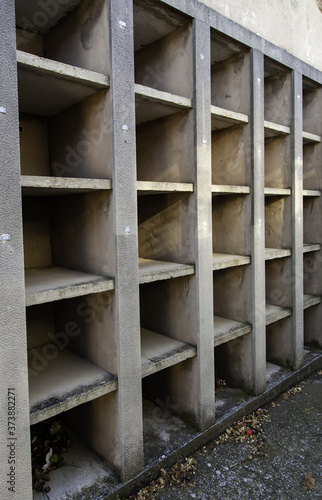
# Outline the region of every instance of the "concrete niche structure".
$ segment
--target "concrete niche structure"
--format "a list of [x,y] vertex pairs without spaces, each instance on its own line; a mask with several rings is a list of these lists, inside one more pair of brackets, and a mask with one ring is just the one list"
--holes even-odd
[[53,471],[50,498],[83,498],[95,491],[96,498],[107,498],[136,477],[155,472],[159,466],[175,460],[177,451],[190,452],[248,409],[252,410],[321,364],[322,332],[322,160],[321,155],[322,73],[195,0],[6,0],[1,7],[3,20],[0,30],[0,132],[2,137],[0,199],[1,479],[1,498],[39,498],[32,490],[30,427],[57,420],[68,430],[71,442],[67,460],[78,467]]

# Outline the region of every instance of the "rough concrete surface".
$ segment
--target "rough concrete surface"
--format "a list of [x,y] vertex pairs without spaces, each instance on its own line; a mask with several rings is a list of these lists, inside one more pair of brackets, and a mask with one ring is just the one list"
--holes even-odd
[[251,500],[264,499],[322,499],[322,371],[322,369],[305,381],[284,393],[267,406],[268,418],[261,423],[263,433],[246,438],[244,442],[222,438],[211,442],[196,453],[193,457],[196,461],[195,486],[185,485],[181,482],[176,486],[167,486],[145,496],[140,493],[129,498],[139,498],[162,500],[170,499],[227,500],[247,499]]
[[315,48],[321,44],[322,34],[321,30],[322,22],[322,18],[319,11],[319,6],[315,0],[271,0],[267,1],[239,0],[202,0],[205,4],[227,17],[244,26],[248,29],[277,45],[283,48],[297,57],[321,70],[322,68],[320,54]]

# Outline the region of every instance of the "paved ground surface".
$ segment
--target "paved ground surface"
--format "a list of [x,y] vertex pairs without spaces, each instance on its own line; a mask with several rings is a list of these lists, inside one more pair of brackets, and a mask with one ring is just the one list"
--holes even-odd
[[149,486],[129,498],[165,500],[186,500],[190,499],[205,500],[274,499],[278,500],[295,499],[322,499],[322,370],[282,395],[266,407],[259,410],[247,418],[241,420],[227,430],[225,434],[170,470],[162,470],[161,476]]

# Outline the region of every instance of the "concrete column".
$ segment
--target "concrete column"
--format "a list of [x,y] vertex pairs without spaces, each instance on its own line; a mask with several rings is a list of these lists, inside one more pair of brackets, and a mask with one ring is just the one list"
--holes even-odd
[[303,322],[303,141],[302,137],[303,123],[302,96],[302,74],[293,70],[292,77],[292,97],[293,111],[292,134],[293,147],[292,148],[292,243],[293,289],[293,369],[299,369],[303,362],[303,349],[304,345]]
[[252,49],[251,54],[251,105],[252,147],[251,151],[252,157],[252,185],[251,185],[253,209],[253,225],[252,274],[252,337],[253,393],[257,395],[264,391],[266,386],[266,348],[265,337],[266,333],[265,318],[265,262],[264,258],[265,242],[265,213],[264,209],[265,205],[264,194],[264,58],[262,53],[256,49]]
[[205,429],[213,423],[214,417],[214,362],[213,293],[212,248],[211,180],[211,116],[210,112],[211,104],[210,71],[210,33],[209,24],[195,18],[194,25],[194,95],[193,99],[194,105],[195,131],[195,176],[194,191],[196,211],[196,280],[197,302],[197,328],[198,334],[197,339],[198,391],[199,403],[198,422],[201,429]]
[[141,390],[141,361],[140,338],[138,254],[136,171],[135,140],[134,64],[132,0],[109,0],[110,24],[111,102],[112,117],[113,165],[113,198],[115,253],[116,257],[115,283],[116,303],[116,316],[115,320],[117,336],[118,362],[119,427],[121,448],[121,474],[123,482],[129,479],[143,469],[142,395]]
[[0,291],[0,342],[1,348],[0,381],[0,497],[8,500],[22,498],[28,500],[32,498],[30,447],[27,351],[25,315],[25,303],[21,201],[19,143],[19,129],[17,83],[15,27],[15,9],[14,0],[8,0],[1,5],[0,49],[0,133],[1,141],[0,164]]

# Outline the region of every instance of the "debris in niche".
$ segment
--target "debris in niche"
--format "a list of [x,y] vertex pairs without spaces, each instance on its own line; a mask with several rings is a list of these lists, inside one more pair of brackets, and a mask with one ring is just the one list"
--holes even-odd
[[216,377],[215,382],[215,393],[219,391],[225,386],[226,386],[226,381],[223,379],[219,379],[221,378]]
[[31,447],[33,489],[42,492],[45,496],[51,489],[48,483],[50,480],[50,472],[66,465],[74,465],[65,463],[63,456],[71,446],[71,442],[65,429],[60,421],[53,419],[49,419],[31,427]]

